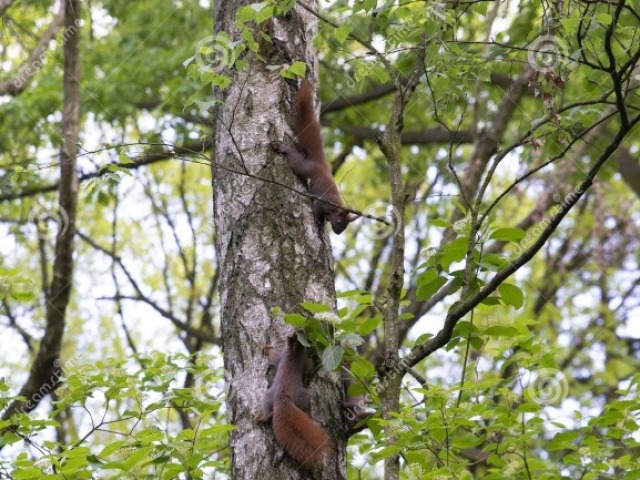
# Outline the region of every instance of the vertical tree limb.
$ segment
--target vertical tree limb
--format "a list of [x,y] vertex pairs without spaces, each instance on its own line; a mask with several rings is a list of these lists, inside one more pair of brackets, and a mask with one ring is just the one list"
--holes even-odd
[[60,173],[58,213],[59,231],[56,238],[53,276],[46,305],[46,329],[31,369],[31,374],[18,394],[26,399],[12,402],[3,413],[2,419],[7,420],[17,414],[31,412],[44,397],[52,392],[59,383],[62,373],[60,354],[65,325],[66,313],[72,288],[73,272],[74,237],[76,229],[76,209],[78,189],[78,180],[76,166],[79,138],[80,108],[80,30],[75,21],[80,18],[80,0],[67,0],[65,4],[64,65],[63,86],[64,100],[61,129],[62,143],[60,153]]
[[[400,390],[402,375],[388,374],[396,368],[399,349],[399,340],[398,319],[402,289],[404,284],[405,232],[404,220],[406,203],[408,198],[403,182],[400,156],[402,145],[401,135],[404,119],[404,109],[419,81],[424,62],[426,46],[423,42],[419,47],[415,68],[405,85],[398,81],[391,117],[380,143],[381,149],[387,160],[392,197],[392,204],[396,221],[393,233],[393,247],[391,255],[392,269],[387,290],[388,294],[386,307],[384,311],[385,349],[385,369],[387,373],[387,381],[382,396],[383,419],[390,421],[392,412],[399,411]],[[399,455],[395,454],[385,459],[385,480],[395,480],[399,478]],[[395,445],[396,439],[393,426],[387,425],[386,445]]]

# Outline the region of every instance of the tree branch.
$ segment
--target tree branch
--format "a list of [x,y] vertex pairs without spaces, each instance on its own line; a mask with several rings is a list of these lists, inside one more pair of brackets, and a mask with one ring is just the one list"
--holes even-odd
[[[422,145],[439,144],[443,143],[447,144],[452,143],[456,144],[465,143],[471,143],[475,140],[473,133],[469,131],[449,131],[441,127],[436,127],[412,132],[403,132],[401,136],[401,141],[403,145]],[[376,141],[382,133],[379,129],[357,126],[347,126],[340,129],[360,139],[365,140]]]
[[111,251],[101,246],[88,236],[78,230],[78,235],[81,239],[94,248],[112,258],[117,264],[123,272],[131,284],[136,294],[135,296],[120,295],[115,297],[101,297],[101,299],[122,300],[131,300],[142,301],[151,307],[163,317],[168,319],[181,331],[188,332],[195,337],[207,342],[214,344],[219,345],[219,339],[208,333],[199,330],[179,319],[169,311],[161,307],[155,302],[145,295],[140,287],[124,264],[119,256],[115,256]]
[[451,309],[447,316],[443,327],[436,336],[413,348],[409,354],[400,361],[402,370],[405,374],[407,369],[414,366],[429,355],[448,343],[451,338],[454,328],[459,320],[493,292],[499,285],[520,268],[531,260],[536,253],[541,249],[556,229],[562,220],[580,199],[592,184],[595,177],[601,168],[616,150],[629,131],[640,122],[640,115],[629,122],[626,128],[621,128],[593,165],[582,182],[573,192],[569,194],[547,222],[547,226],[533,244],[508,266],[501,270],[482,288],[462,303]]
[[[131,160],[135,163],[126,163],[114,162],[106,165],[114,165],[120,168],[134,170],[140,167],[179,156],[199,153],[211,147],[211,141],[203,141],[179,147],[174,145],[173,150],[168,150],[163,152],[145,153]],[[54,191],[60,187],[58,182],[53,184],[30,188],[17,193],[0,196],[0,202],[11,201]],[[81,175],[78,180],[82,182],[105,175],[109,170],[103,167],[97,171],[90,173]],[[97,152],[86,152],[78,156],[83,156]]]
[[[21,67],[16,75],[13,79],[0,82],[0,95],[8,94],[14,96],[18,95],[24,91],[33,77],[42,67],[44,58],[49,42],[55,37],[64,21],[65,9],[65,2],[61,2],[60,9],[55,17],[34,48],[30,53],[29,57]],[[65,36],[69,36],[73,34],[72,30],[77,30],[80,28],[73,23],[65,22],[67,30]],[[5,0],[0,5],[0,14],[13,2],[10,0]]]

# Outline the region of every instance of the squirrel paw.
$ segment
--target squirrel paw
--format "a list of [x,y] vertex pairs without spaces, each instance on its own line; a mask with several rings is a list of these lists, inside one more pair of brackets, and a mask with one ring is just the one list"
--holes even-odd
[[272,141],[270,144],[271,148],[276,152],[280,154],[287,154],[288,149],[287,145],[281,142],[277,141]]
[[254,418],[257,423],[264,423],[269,420],[270,417],[265,416],[263,413],[257,414]]

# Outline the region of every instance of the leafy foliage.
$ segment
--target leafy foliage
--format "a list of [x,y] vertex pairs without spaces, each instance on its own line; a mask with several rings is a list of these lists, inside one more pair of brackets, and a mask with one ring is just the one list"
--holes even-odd
[[[399,411],[384,419],[380,412],[387,379],[419,347],[438,338],[448,317],[537,242],[626,122],[618,109],[625,104],[629,118],[637,114],[637,4],[580,1],[565,5],[523,1],[515,7],[499,2],[422,3],[367,1],[335,2],[319,13],[320,35],[313,40],[321,61],[321,93],[326,110],[322,117],[330,159],[344,157],[335,178],[352,207],[393,220],[387,163],[376,145],[389,120],[390,100],[381,92],[364,101],[358,96],[386,86],[391,93],[412,73],[418,44],[426,45],[419,84],[404,112],[402,171],[407,197],[405,275],[398,324],[401,349],[393,359],[384,349],[393,228],[362,217],[336,244],[338,307],[301,300],[298,312],[271,312],[304,334],[326,370],[348,370],[353,380],[348,394],[365,396],[374,413],[365,430],[350,439],[349,478],[381,478],[380,461],[399,453],[403,478],[586,478],[640,478],[640,340],[637,334],[638,240],[638,128],[632,129],[597,176],[594,185],[565,218],[540,253],[453,324],[447,342],[411,368],[404,379]],[[226,423],[216,284],[217,272],[207,146],[212,108],[236,74],[257,65],[290,80],[309,74],[305,62],[271,63],[270,50],[276,43],[269,22],[285,20],[295,4],[290,1],[249,3],[235,11],[238,38],[210,33],[211,9],[203,2],[111,1],[92,2],[83,27],[83,179],[74,298],[62,358],[62,370],[43,387],[44,402],[33,412],[0,421],[0,478],[205,478],[229,474],[228,433],[233,427]],[[0,288],[3,361],[0,365],[0,407],[4,410],[18,397],[43,330],[54,241],[65,216],[54,209],[56,155],[60,145],[62,50],[52,44],[25,92],[0,101],[0,161],[0,227],[7,240],[0,250]],[[54,13],[47,1],[12,6],[3,17],[3,63],[15,74]],[[166,149],[201,142],[189,153]],[[353,103],[332,110],[343,96]],[[519,77],[528,67],[534,72],[520,84]]]

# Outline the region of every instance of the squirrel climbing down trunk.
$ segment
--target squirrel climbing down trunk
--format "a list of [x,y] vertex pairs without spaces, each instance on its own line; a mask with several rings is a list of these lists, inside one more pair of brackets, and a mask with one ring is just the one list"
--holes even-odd
[[262,410],[256,419],[260,424],[271,419],[276,441],[288,454],[309,469],[314,469],[321,465],[331,452],[333,444],[326,430],[313,420],[308,414],[310,409],[308,392],[303,383],[303,378],[308,366],[309,360],[305,352],[305,348],[298,340],[295,333],[287,339],[287,346],[283,351],[279,352],[267,347],[270,363],[277,369],[273,383],[264,396]]
[[[294,111],[296,146],[277,144],[276,148],[279,152],[287,155],[290,168],[305,181],[309,180],[309,186],[312,193],[321,200],[314,200],[313,210],[316,221],[322,228],[325,219],[331,223],[333,231],[337,234],[342,233],[350,223],[359,217],[342,209],[344,204],[324,154],[324,149],[320,124],[315,114],[311,88],[307,81],[304,79],[294,99]],[[325,203],[322,199],[332,203]]]

